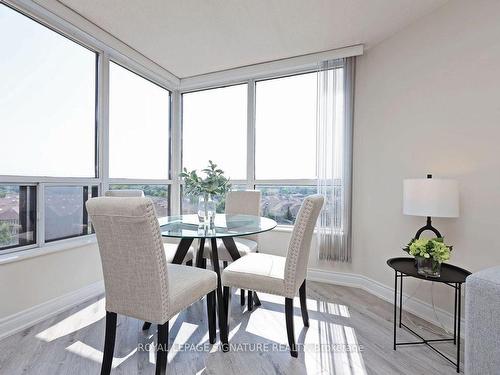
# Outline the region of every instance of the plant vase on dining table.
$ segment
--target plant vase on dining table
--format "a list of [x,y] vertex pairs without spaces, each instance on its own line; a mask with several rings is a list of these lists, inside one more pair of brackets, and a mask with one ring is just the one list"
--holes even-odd
[[420,275],[431,277],[440,277],[441,266],[442,262],[449,260],[452,248],[444,243],[444,239],[441,237],[437,237],[432,239],[413,239],[403,250],[414,256],[416,261],[417,271]]
[[212,226],[216,211],[216,203],[215,199],[219,197],[224,197],[231,188],[230,180],[224,176],[224,171],[219,168],[210,160],[207,168],[203,169],[202,172],[205,176],[203,177],[198,174],[196,170],[188,171],[185,167],[180,176],[184,182],[184,190],[187,196],[191,196],[198,197],[198,208],[197,212],[200,223],[206,226]]

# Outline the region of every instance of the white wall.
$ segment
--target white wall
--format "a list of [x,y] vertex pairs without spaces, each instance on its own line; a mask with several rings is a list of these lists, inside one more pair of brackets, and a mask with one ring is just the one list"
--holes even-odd
[[[426,219],[402,215],[402,179],[409,177],[424,177],[428,173],[441,177],[459,179],[461,194],[461,214],[459,219],[435,219],[434,224],[454,247],[450,262],[473,271],[500,264],[500,86],[500,2],[495,0],[454,0],[358,57],[356,83],[354,145],[353,220],[353,270],[389,286],[393,286],[393,274],[385,263],[388,258],[405,255],[401,250]],[[436,288],[435,301],[450,311],[453,295],[451,290],[444,292],[442,288]],[[423,285],[417,297],[430,301],[430,290]],[[411,292],[415,284],[408,287]]]
[[97,245],[93,244],[18,261],[0,265],[0,321],[4,318],[61,296],[75,291],[102,280],[102,272]]

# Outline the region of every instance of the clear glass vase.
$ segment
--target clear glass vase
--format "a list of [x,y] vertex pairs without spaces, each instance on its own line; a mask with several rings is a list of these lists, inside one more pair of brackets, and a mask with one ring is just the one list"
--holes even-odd
[[440,277],[441,266],[441,262],[435,261],[434,259],[430,258],[420,257],[416,257],[417,265],[417,270],[418,274],[429,277]]
[[208,225],[213,225],[214,220],[216,211],[216,203],[210,194],[199,195],[198,204],[198,214],[199,222]]

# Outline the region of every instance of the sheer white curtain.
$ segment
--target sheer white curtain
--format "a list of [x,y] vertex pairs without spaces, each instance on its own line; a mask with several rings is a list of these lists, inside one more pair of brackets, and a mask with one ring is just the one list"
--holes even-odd
[[347,58],[325,61],[319,65],[317,76],[317,152],[318,193],[325,195],[326,201],[317,224],[319,259],[346,262],[351,262],[351,192],[352,170],[352,135],[353,111],[354,58]]

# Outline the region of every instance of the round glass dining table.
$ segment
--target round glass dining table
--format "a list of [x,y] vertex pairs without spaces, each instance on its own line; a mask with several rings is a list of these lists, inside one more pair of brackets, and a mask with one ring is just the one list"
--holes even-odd
[[235,237],[249,235],[263,232],[271,230],[276,227],[277,223],[273,220],[265,217],[239,214],[218,214],[216,215],[212,226],[201,223],[197,214],[189,215],[169,216],[159,219],[162,236],[180,238],[212,238]]
[[[233,238],[261,233],[274,229],[278,225],[274,220],[258,216],[238,214],[216,214],[212,224],[200,222],[198,215],[189,215],[170,216],[159,219],[160,229],[162,237],[181,238],[172,263],[177,264],[182,264],[194,239],[198,239],[199,243],[196,255],[196,267],[206,268],[206,262],[203,257],[206,239],[210,241],[211,249],[211,264],[218,277],[217,297],[220,337],[222,343],[227,344],[228,336],[226,320],[227,306],[223,307],[223,296],[218,254],[218,246],[217,239],[221,240],[234,261],[241,257]],[[257,295],[253,292],[253,299],[256,305],[261,305]],[[227,287],[224,292],[229,292]]]

